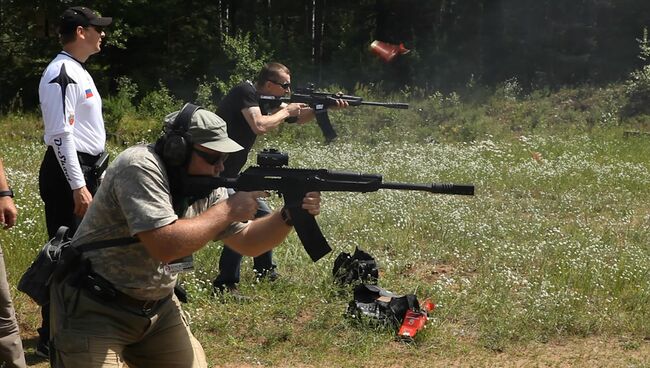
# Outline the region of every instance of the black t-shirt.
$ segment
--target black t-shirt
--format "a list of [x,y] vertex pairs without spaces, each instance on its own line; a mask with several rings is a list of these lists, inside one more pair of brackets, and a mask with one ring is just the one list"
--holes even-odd
[[259,106],[262,114],[267,114],[271,109],[279,107],[279,102],[274,106],[270,106],[260,105],[256,89],[250,81],[245,81],[232,88],[219,104],[217,114],[226,121],[228,136],[242,146],[243,150],[230,154],[224,165],[225,169],[220,176],[229,177],[236,177],[246,163],[248,154],[250,150],[255,142],[257,135],[254,133],[241,111],[246,108]]

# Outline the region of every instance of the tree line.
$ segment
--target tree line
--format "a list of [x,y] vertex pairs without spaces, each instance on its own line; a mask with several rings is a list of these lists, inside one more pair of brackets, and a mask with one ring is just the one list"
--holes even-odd
[[[209,86],[217,99],[224,89],[215,86],[232,83],[232,78],[252,78],[261,61],[278,60],[292,68],[294,86],[312,82],[322,86],[335,85],[349,90],[359,83],[386,92],[406,89],[424,91],[457,90],[471,84],[494,86],[514,78],[523,89],[555,88],[571,85],[608,83],[624,79],[641,64],[637,40],[650,23],[650,2],[645,0],[361,0],[354,2],[339,0],[99,0],[80,3],[64,0],[44,0],[30,1],[0,0],[0,110],[35,107],[38,103],[37,87],[41,72],[60,49],[57,36],[58,15],[68,6],[85,5],[115,19],[108,29],[103,51],[92,57],[87,64],[102,95],[114,93],[120,77],[126,76],[138,86],[138,93],[142,95],[163,85],[180,99],[194,99],[198,85]],[[371,53],[368,46],[374,40],[403,45],[412,51],[386,63]]]

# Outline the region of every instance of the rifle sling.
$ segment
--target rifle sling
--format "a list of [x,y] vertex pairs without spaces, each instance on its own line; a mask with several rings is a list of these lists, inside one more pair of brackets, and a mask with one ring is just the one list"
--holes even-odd
[[120,238],[104,240],[83,244],[75,247],[79,252],[83,252],[102,249],[111,247],[128,245],[139,241],[139,239],[132,237],[124,237]]

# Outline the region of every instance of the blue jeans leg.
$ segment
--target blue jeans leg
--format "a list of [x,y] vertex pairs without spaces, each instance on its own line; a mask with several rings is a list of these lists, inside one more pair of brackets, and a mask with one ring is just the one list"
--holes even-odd
[[273,262],[272,255],[272,251],[269,251],[257,257],[254,257],[253,261],[254,265],[254,269],[257,273],[261,273],[276,268],[276,266]]
[[228,247],[227,245],[224,245],[219,262],[219,267],[220,273],[214,281],[214,286],[232,285],[240,282],[240,272],[242,256]]

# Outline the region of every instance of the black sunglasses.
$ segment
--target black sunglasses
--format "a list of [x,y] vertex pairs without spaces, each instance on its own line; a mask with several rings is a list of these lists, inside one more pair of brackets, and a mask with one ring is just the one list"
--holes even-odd
[[228,155],[227,153],[219,153],[215,155],[193,148],[194,152],[209,164],[214,166],[215,165],[220,162],[223,163],[227,159]]
[[291,84],[290,82],[282,83],[277,82],[272,80],[267,80],[270,82],[277,85],[281,86],[283,89],[288,90],[290,88]]

